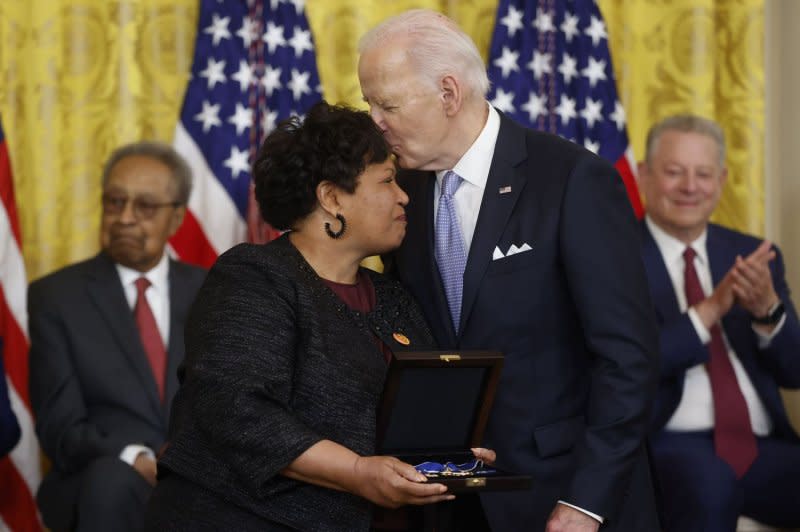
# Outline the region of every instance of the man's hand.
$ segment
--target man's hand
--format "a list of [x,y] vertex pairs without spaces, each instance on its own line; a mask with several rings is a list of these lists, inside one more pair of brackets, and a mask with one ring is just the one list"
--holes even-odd
[[156,486],[156,471],[157,473],[156,461],[145,453],[140,453],[135,460],[132,467],[152,486]]
[[558,503],[547,521],[546,532],[597,532],[600,526],[600,522],[588,515],[571,507]]
[[710,296],[693,306],[703,324],[709,329],[723,318],[730,310],[735,302],[754,316],[765,316],[773,305],[779,300],[774,288],[768,263],[776,257],[770,241],[764,241],[758,248],[745,258],[737,257],[735,263],[716,287]]
[[768,263],[775,258],[776,254],[769,241],[763,241],[759,247],[746,258],[738,256],[735,263],[730,272],[734,281],[733,289],[737,303],[752,315],[760,317],[767,315],[770,309],[779,300],[774,288]]
[[715,288],[711,295],[697,304],[693,306],[700,320],[709,331],[713,325],[717,323],[729,312],[736,300],[736,296],[734,291],[735,279],[733,272],[729,271]]
[[486,465],[490,466],[494,466],[496,459],[496,454],[494,450],[485,448],[471,448],[471,450],[476,459],[482,460]]

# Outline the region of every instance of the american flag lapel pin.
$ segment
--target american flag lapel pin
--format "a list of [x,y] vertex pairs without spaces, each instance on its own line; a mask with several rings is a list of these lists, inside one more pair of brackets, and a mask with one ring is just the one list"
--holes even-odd
[[506,194],[511,192],[512,190],[511,186],[510,185],[506,185],[499,188],[499,194]]

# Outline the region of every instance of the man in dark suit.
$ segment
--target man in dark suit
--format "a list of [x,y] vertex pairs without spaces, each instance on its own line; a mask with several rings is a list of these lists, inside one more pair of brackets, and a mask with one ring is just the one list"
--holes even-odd
[[482,61],[472,41],[449,19],[432,11],[414,10],[385,22],[361,39],[359,73],[363,95],[402,167],[421,171],[405,172],[402,183],[409,195],[407,237],[395,257],[398,275],[419,301],[441,347],[500,349],[506,360],[483,444],[496,450],[498,467],[533,476],[530,490],[481,494],[483,507],[492,530],[596,531],[603,522],[603,530],[652,531],[658,528],[644,439],[657,379],[657,333],[639,252],[637,224],[620,179],[611,166],[586,150],[560,138],[521,127],[491,107],[484,98],[489,86]]
[[777,526],[800,526],[800,495],[795,485],[800,475],[800,441],[789,422],[777,387],[800,387],[800,327],[784,276],[784,267],[778,250],[767,242],[708,222],[719,200],[726,177],[724,140],[721,128],[713,121],[690,115],[669,117],[653,127],[648,135],[646,161],[640,167],[640,180],[649,212],[642,226],[644,261],[660,327],[662,360],[661,381],[653,417],[653,451],[662,487],[666,531],[733,531],[740,514]]
[[67,267],[32,283],[29,288],[30,356],[30,390],[38,438],[52,465],[36,496],[45,524],[53,530],[138,530],[142,528],[144,507],[155,480],[155,454],[166,438],[170,402],[178,386],[176,370],[184,355],[183,330],[187,312],[204,278],[204,270],[171,260],[165,252],[166,242],[182,223],[191,186],[191,170],[170,146],[145,141],[120,148],[112,154],[103,171],[101,253],[90,259]]

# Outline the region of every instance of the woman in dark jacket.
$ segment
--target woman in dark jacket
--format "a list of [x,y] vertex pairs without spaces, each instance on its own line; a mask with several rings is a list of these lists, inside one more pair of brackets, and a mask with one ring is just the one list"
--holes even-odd
[[265,220],[275,227],[290,231],[267,245],[239,245],[218,258],[196,300],[186,326],[186,359],[181,371],[181,388],[173,404],[169,447],[159,461],[159,480],[148,509],[147,530],[368,530],[372,503],[391,508],[406,504],[426,504],[452,498],[441,484],[429,483],[411,466],[389,456],[374,456],[376,411],[391,350],[431,348],[433,339],[416,304],[398,283],[359,266],[364,258],[397,248],[405,235],[407,197],[394,180],[395,165],[381,132],[366,113],[322,103],[311,109],[302,123],[297,118],[284,122],[265,140],[254,166],[255,193]]

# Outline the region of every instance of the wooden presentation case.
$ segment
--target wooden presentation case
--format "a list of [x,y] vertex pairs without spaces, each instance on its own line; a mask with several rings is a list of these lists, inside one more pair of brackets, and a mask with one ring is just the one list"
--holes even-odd
[[[395,353],[389,368],[378,416],[377,438],[379,454],[393,455],[406,462],[415,465],[426,461],[464,463],[475,459],[469,448],[481,445],[503,363],[503,355],[495,351],[443,351],[411,351]],[[532,481],[529,476],[514,474],[488,466],[481,470],[462,476],[432,476],[429,481],[445,484],[452,493],[527,489]]]

